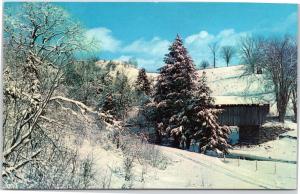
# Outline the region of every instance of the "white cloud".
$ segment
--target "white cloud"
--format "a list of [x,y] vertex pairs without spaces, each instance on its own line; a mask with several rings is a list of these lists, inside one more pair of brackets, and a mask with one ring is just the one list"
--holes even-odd
[[126,62],[133,58],[132,56],[125,55],[121,55],[121,56],[116,59],[116,60]]
[[198,44],[198,45],[202,44],[206,44],[214,39],[214,36],[209,34],[207,31],[201,31],[197,34],[195,34],[188,36],[185,40],[186,44],[190,45],[193,44]]
[[147,68],[149,70],[154,71],[158,69],[158,68],[162,66],[163,62],[164,55],[168,52],[168,48],[171,44],[168,40],[164,40],[158,37],[155,37],[150,40],[139,39],[126,46],[122,49],[122,53],[129,54],[131,58],[133,56],[134,56],[138,62],[139,66]]
[[111,30],[103,27],[98,27],[100,28],[95,28],[91,29],[86,32],[86,37],[87,35],[88,40],[92,40],[96,41],[98,45],[96,46],[99,46],[101,51],[105,51],[114,52],[118,51],[120,49],[121,41],[120,41],[112,36],[112,34]]
[[251,33],[247,32],[235,32],[235,30],[233,29],[226,29],[222,31],[216,36],[216,41],[218,41],[221,47],[222,46],[236,46],[238,43],[241,37],[246,36],[246,35]]
[[[113,37],[111,30],[103,27],[91,29],[87,32],[87,37],[91,39],[92,38],[99,42],[100,47],[100,51],[116,53],[120,56],[116,60],[127,61],[132,58],[136,59],[140,67],[144,67],[149,70],[154,71],[163,65],[163,59],[165,54],[168,53],[168,48],[172,43],[168,40],[162,39],[159,37],[154,37],[150,40],[140,39],[136,40],[129,44],[124,46],[117,38]],[[237,32],[233,29],[225,29],[216,34],[211,34],[204,30],[186,37],[184,40],[184,43],[188,50],[191,56],[194,60],[197,66],[202,60],[207,60],[212,64],[212,56],[209,49],[209,45],[214,42],[218,42],[220,47],[225,45],[234,46],[237,44],[241,36],[245,36],[249,32]],[[218,59],[217,64],[218,66],[222,66],[225,64],[222,59]],[[235,64],[239,62],[237,58],[233,59],[233,61]]]
[[[141,39],[134,41],[120,50],[121,55],[118,60],[128,61],[129,59],[134,57],[137,61],[140,67],[144,67],[149,70],[153,71],[156,70],[164,64],[163,59],[165,54],[168,53],[168,48],[171,43],[169,40],[165,40],[158,37],[155,37],[149,40]],[[208,60],[212,65],[212,57],[211,53],[209,49],[209,45],[214,42],[218,42],[219,47],[226,46],[236,46],[241,36],[245,36],[248,32],[237,32],[233,29],[224,29],[215,35],[203,30],[198,33],[188,36],[184,39],[184,43],[188,50],[196,65],[200,64],[201,60]],[[224,66],[225,62],[217,56],[219,58],[217,62],[217,66]],[[236,57],[232,61],[233,64],[237,64],[239,61],[236,54]]]
[[167,40],[163,40],[158,37],[155,37],[148,41],[143,39],[141,39],[137,40],[125,47],[122,51],[126,53],[138,53],[144,55],[150,55],[155,56],[159,55],[160,56],[166,53],[169,45],[170,45],[170,42]]

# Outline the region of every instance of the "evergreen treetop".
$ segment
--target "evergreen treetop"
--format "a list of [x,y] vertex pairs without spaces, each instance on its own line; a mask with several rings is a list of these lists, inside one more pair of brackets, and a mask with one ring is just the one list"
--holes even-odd
[[169,48],[169,53],[165,55],[164,60],[165,64],[160,70],[160,74],[156,86],[156,92],[154,95],[154,99],[157,103],[163,100],[173,100],[177,101],[184,100],[191,98],[192,91],[195,85],[194,81],[196,76],[195,73],[195,66],[185,47],[183,45],[183,41],[178,34],[174,42]]
[[137,79],[135,83],[135,87],[138,93],[140,93],[144,92],[145,95],[149,95],[151,91],[150,92],[151,88],[150,83],[147,76],[146,72],[144,68],[143,68],[139,70]]

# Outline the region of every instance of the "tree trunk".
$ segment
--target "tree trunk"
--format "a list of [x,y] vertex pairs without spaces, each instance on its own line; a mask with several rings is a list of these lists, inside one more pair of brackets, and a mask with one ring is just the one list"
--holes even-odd
[[174,140],[173,145],[174,148],[180,148],[180,144],[179,137],[178,136],[174,136]]
[[157,144],[161,144],[161,136],[159,132],[159,129],[156,129],[155,132],[155,143]]
[[279,122],[285,123],[284,122],[285,113],[283,111],[279,111],[279,114],[278,118]]
[[216,59],[214,55],[214,59],[213,64],[214,68],[216,68]]
[[293,106],[294,118],[294,122],[297,122],[297,92],[296,87],[294,90],[293,88],[292,95],[292,102]]
[[277,103],[278,115],[279,113],[278,118],[279,122],[285,123],[284,122],[284,120],[286,113],[287,106],[288,102],[288,98],[286,97],[282,98],[279,98]]
[[188,138],[186,140],[186,149],[189,150],[190,148],[191,140],[192,139]]
[[294,118],[294,122],[297,123],[297,104],[295,101],[293,104]]

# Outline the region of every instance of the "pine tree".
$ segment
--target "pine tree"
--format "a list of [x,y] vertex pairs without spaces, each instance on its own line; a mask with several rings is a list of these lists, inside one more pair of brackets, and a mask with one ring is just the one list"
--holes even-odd
[[193,139],[200,143],[199,146],[199,151],[206,154],[209,150],[212,151],[227,153],[229,146],[227,142],[230,130],[227,126],[220,126],[217,121],[217,114],[221,111],[214,109],[214,101],[211,95],[211,91],[206,82],[207,82],[205,73],[204,72],[196,85],[197,78],[193,62],[183,45],[181,38],[177,36],[173,44],[170,46],[169,51],[164,60],[165,64],[160,70],[160,74],[155,86],[154,99],[153,97],[156,110],[155,116],[156,114],[155,120],[157,124],[156,128],[157,142],[159,144],[162,137],[173,137],[173,146],[189,149],[192,138]]
[[137,79],[135,84],[136,92],[137,90],[138,94],[140,94],[144,93],[145,95],[149,95],[150,93],[151,88],[150,87],[150,83],[147,76],[146,72],[144,68],[143,68],[139,70]]
[[187,114],[190,119],[190,125],[186,133],[191,135],[186,138],[188,148],[191,137],[199,141],[199,152],[203,153],[207,153],[208,151],[212,151],[218,154],[223,153],[228,153],[228,149],[230,146],[227,141],[229,137],[230,131],[229,127],[225,126],[220,126],[217,120],[217,116],[221,111],[214,108],[214,100],[211,96],[211,91],[207,84],[207,79],[204,71],[198,82],[197,89],[195,93],[195,97],[193,100],[190,110],[187,111]]
[[183,45],[182,39],[178,35],[173,43],[169,48],[169,53],[166,55],[164,60],[165,64],[160,70],[160,74],[155,87],[154,100],[157,106],[157,116],[156,120],[157,124],[156,131],[157,129],[157,142],[160,142],[160,138],[163,136],[173,136],[174,140],[173,147],[179,147],[180,141],[180,137],[182,133],[180,126],[181,121],[184,109],[189,101],[192,97],[192,92],[195,85],[194,81],[196,76],[195,75],[195,67],[192,60],[188,54],[186,49]]
[[198,99],[200,104],[206,107],[210,107],[213,106],[214,102],[214,100],[211,96],[212,92],[210,88],[208,87],[207,82],[207,78],[206,73],[204,70],[201,77],[200,77],[196,87],[197,89],[195,93],[195,97]]
[[126,72],[121,71],[121,72],[117,71],[116,74],[116,76],[114,82],[114,86],[113,90],[114,90],[113,96],[115,100],[117,107],[117,115],[119,118],[123,118],[125,114],[125,113],[131,105],[132,103],[132,89],[128,78],[125,73]]

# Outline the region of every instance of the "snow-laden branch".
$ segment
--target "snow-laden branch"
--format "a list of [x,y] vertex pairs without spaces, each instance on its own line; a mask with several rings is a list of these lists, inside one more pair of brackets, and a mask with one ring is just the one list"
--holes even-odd
[[40,149],[39,151],[35,152],[30,158],[23,161],[16,165],[6,168],[5,169],[2,173],[2,177],[7,176],[8,176],[12,173],[19,169],[28,163],[34,160],[34,158],[36,158],[41,151]]
[[[100,118],[106,126],[113,128],[122,128],[118,125],[120,124],[116,121],[115,120],[112,115],[107,114],[97,111],[81,102],[76,100],[61,96],[55,96],[51,98],[50,97],[50,101],[55,101],[59,103],[65,110],[70,110],[74,115],[74,111],[73,110],[62,106],[59,101],[64,102],[70,103],[76,105],[80,110],[82,114],[82,115],[89,114],[87,113],[91,114],[99,119]],[[77,114],[76,116],[78,116]]]
[[81,111],[83,114],[87,112],[94,114],[98,114],[100,113],[87,106],[83,103],[79,101],[78,101],[68,98],[61,96],[56,96],[51,98],[50,97],[50,101],[58,100],[71,103],[76,105]]

